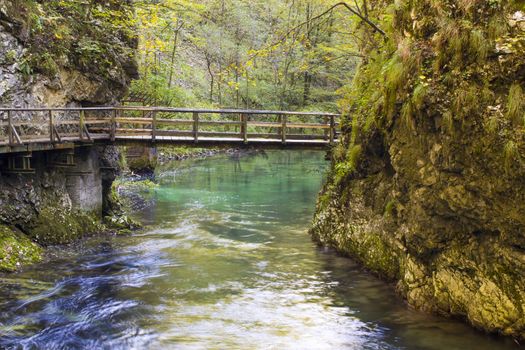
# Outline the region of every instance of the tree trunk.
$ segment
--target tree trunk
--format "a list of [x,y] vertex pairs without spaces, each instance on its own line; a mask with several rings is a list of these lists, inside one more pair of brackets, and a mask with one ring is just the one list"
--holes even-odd
[[171,54],[170,65],[170,70],[168,86],[170,88],[172,87],[174,71],[174,66],[177,48],[180,29],[182,28],[182,24],[175,30],[173,44],[173,49]]

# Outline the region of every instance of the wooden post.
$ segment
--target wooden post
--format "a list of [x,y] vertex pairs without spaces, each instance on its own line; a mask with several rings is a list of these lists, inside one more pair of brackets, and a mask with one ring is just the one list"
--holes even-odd
[[55,142],[54,127],[53,113],[52,110],[50,110],[48,111],[49,121],[49,126],[50,138],[50,142],[53,143]]
[[330,117],[330,141],[329,139],[330,144],[332,144],[334,143],[336,130],[335,129],[335,118],[332,114]]
[[286,137],[287,121],[287,117],[286,115],[282,115],[282,119],[281,132],[282,143],[283,145],[286,144]]
[[[282,129],[279,127],[277,127],[276,130],[277,134],[277,138],[283,137],[282,136]],[[280,113],[277,118],[277,123],[280,125],[282,125],[282,117],[283,117]]]
[[117,113],[118,113],[117,109],[114,109],[112,115],[111,119],[110,132],[110,139],[113,143],[115,141],[116,135],[116,131],[117,127],[116,125]]
[[[328,116],[324,116],[323,119],[324,126],[325,125],[330,126],[331,128],[330,120]],[[330,138],[330,131],[329,129],[325,129],[324,132],[324,136],[325,140],[329,140]]]
[[157,121],[156,123],[157,116],[157,112],[155,111],[153,111],[152,116],[153,119],[152,124],[152,142],[155,143],[156,141],[156,127]]
[[9,110],[7,111],[8,119],[8,131],[9,145],[13,145],[14,144],[13,139],[12,124],[12,120],[11,111]]
[[84,111],[82,110],[80,111],[79,120],[79,137],[81,141],[84,139],[84,135],[85,119]]
[[193,132],[194,142],[197,143],[198,143],[199,135],[198,136],[199,122],[199,113],[195,112],[193,114]]
[[31,160],[31,155],[24,155],[22,158],[22,170],[29,170],[31,169],[30,158]]
[[247,125],[248,121],[248,116],[245,114],[241,114],[242,128],[242,135],[243,141],[244,143],[248,143],[248,129]]

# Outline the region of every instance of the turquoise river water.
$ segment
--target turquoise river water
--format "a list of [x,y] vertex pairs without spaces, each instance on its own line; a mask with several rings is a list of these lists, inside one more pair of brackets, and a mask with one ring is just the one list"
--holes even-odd
[[307,234],[327,164],[321,151],[270,151],[266,153],[239,157],[223,155],[206,159],[177,162],[159,169],[157,176],[158,187],[145,192],[133,193],[136,215],[147,225],[145,230],[131,236],[89,238],[71,246],[53,248],[46,262],[26,269],[22,273],[1,276],[0,301],[0,348],[15,349],[454,349],[516,349],[517,345],[511,340],[484,335],[459,322],[431,316],[409,309],[395,293],[393,287],[380,281],[350,260],[314,245]]

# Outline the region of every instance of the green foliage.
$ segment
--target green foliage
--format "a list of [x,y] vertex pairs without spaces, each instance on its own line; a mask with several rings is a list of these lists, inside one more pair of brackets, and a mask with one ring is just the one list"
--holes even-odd
[[454,111],[458,118],[471,116],[478,111],[480,106],[479,102],[478,95],[479,88],[474,85],[469,85],[465,86],[462,86],[457,89],[455,98],[454,103]]
[[397,202],[395,199],[391,199],[393,200],[388,201],[386,205],[385,204],[384,215],[386,217],[391,217],[395,215],[396,213]]
[[414,108],[413,104],[411,100],[409,100],[404,103],[402,108],[401,111],[401,119],[403,123],[407,128],[412,129],[414,128],[414,123],[413,118],[414,112]]
[[469,49],[469,53],[477,62],[482,63],[486,60],[489,50],[489,42],[481,30],[474,30],[470,32]]
[[518,83],[513,83],[510,88],[507,103],[507,111],[506,115],[507,119],[511,121],[515,125],[524,125],[525,121],[525,94],[522,88]]
[[398,56],[395,56],[387,62],[384,68],[383,73],[385,80],[384,86],[385,90],[385,94],[386,114],[389,119],[393,116],[396,110],[396,105],[398,92],[403,83],[406,83],[407,75],[406,65],[400,60]]
[[354,145],[348,149],[345,160],[335,165],[335,184],[340,184],[357,169],[358,163],[360,159],[362,152],[362,145]]
[[343,32],[349,19],[338,11],[319,19],[311,20],[313,16],[325,10],[329,4],[319,1],[288,3],[280,1],[268,1],[258,0],[249,2],[241,0],[224,1],[208,0],[197,3],[183,0],[166,0],[160,7],[158,1],[149,0],[137,3],[137,13],[140,42],[139,57],[142,81],[133,84],[132,91],[136,93],[146,91],[160,101],[175,106],[230,107],[236,108],[338,111],[336,91],[350,81],[353,75],[340,72],[353,72],[358,61],[354,44],[348,41],[348,35]]
[[428,91],[428,88],[423,83],[419,83],[414,90],[412,98],[412,102],[416,110],[421,111],[423,107]]

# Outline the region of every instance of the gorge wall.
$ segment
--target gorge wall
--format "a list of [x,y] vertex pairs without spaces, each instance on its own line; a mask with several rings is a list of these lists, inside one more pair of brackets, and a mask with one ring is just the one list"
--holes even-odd
[[[134,57],[137,42],[133,25],[133,9],[131,1],[90,1],[0,0],[0,107],[70,107],[114,104],[121,99],[132,79],[137,77],[137,68]],[[42,254],[42,246],[67,243],[86,234],[101,231],[102,216],[113,214],[116,209],[111,186],[118,170],[118,150],[111,146],[85,146],[73,150],[74,165],[66,167],[58,166],[49,160],[61,152],[32,152],[31,163],[34,173],[9,173],[6,166],[8,155],[0,156],[0,271],[13,271],[24,264],[38,261]],[[32,118],[27,114],[15,114],[13,118]]]
[[368,268],[386,279],[397,282],[397,288],[412,306],[423,310],[464,318],[477,328],[525,339],[525,159],[525,3],[521,1],[442,1],[416,0],[412,1],[371,1],[369,11],[386,33],[385,38],[363,23],[355,24],[354,33],[360,37],[359,46],[365,57],[357,73],[353,88],[346,92],[345,115],[342,122],[343,140],[333,151],[330,175],[320,195],[311,235],[321,244],[331,246],[361,262]]

